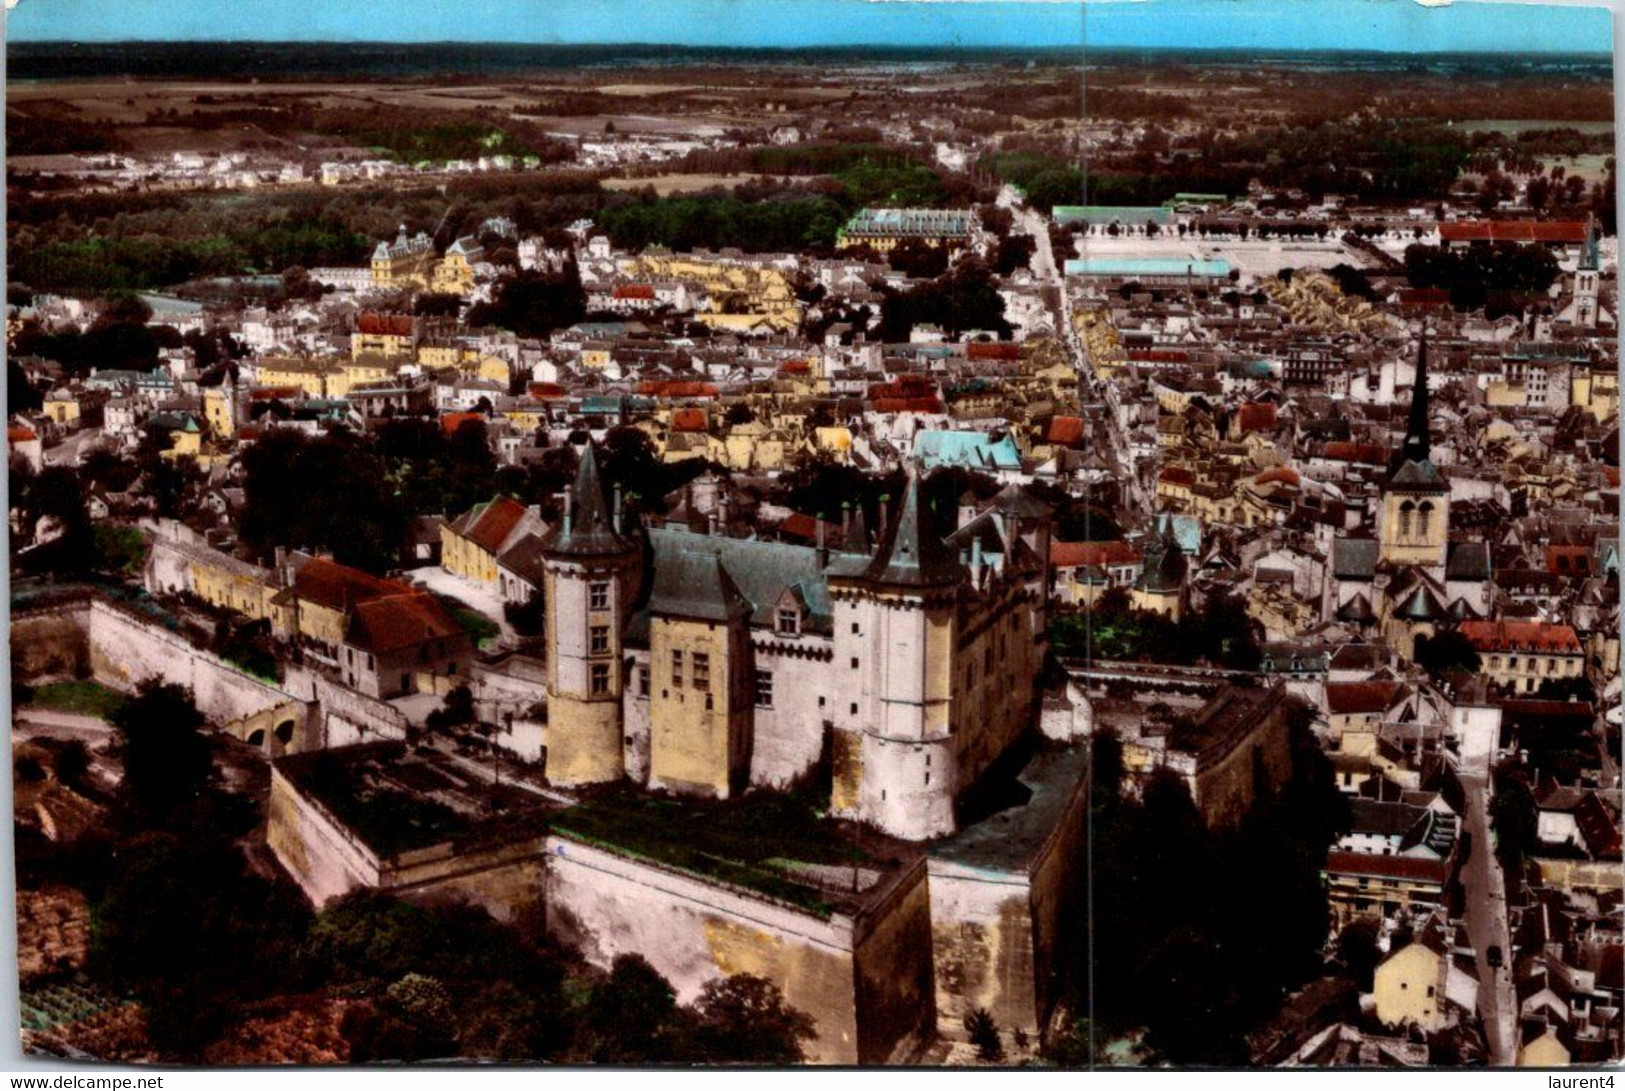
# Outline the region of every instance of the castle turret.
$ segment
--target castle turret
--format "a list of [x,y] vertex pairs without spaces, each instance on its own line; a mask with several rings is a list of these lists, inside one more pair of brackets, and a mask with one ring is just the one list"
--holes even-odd
[[620,780],[626,769],[622,729],[622,693],[626,682],[622,651],[623,631],[639,589],[641,553],[637,541],[614,524],[599,475],[591,443],[584,448],[573,489],[567,489],[562,517],[549,532],[543,549],[548,701],[547,777],[562,785]]

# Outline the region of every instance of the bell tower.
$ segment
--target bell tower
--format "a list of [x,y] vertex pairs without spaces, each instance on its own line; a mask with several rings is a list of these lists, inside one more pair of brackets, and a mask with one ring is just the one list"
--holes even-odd
[[1594,221],[1589,221],[1585,246],[1575,274],[1574,291],[1574,324],[1585,329],[1594,329],[1598,323],[1600,286],[1600,246]]
[[622,723],[622,695],[626,680],[622,652],[623,630],[639,588],[641,554],[636,539],[622,533],[618,498],[612,517],[597,469],[592,443],[584,448],[574,486],[566,491],[562,518],[549,533],[543,548],[548,706],[546,776],[561,786],[616,781],[625,775]]
[[1392,564],[1443,569],[1449,544],[1449,483],[1430,458],[1427,343],[1424,335],[1419,351],[1406,434],[1401,449],[1392,462],[1383,491],[1380,535],[1382,560]]

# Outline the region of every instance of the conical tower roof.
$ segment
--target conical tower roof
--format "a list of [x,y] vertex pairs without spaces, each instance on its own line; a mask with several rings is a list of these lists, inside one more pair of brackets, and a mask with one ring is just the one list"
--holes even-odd
[[1429,414],[1427,341],[1424,333],[1420,345],[1405,438],[1390,467],[1388,486],[1403,491],[1415,492],[1444,491],[1448,486],[1431,460]]
[[900,513],[865,575],[873,582],[897,586],[941,586],[955,583],[964,578],[966,572],[951,548],[937,532],[929,509],[921,506],[919,477],[911,472]]
[[565,516],[554,528],[547,541],[547,552],[557,555],[584,556],[612,555],[628,550],[632,544],[617,532],[613,524],[596,463],[593,445],[589,442],[584,449]]

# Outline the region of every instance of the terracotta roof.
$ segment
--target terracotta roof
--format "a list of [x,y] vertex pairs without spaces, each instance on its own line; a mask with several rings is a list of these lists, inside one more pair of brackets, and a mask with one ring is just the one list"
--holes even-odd
[[1134,348],[1127,351],[1127,356],[1130,361],[1157,363],[1187,363],[1190,359],[1190,353],[1182,350]]
[[449,437],[454,436],[464,423],[472,421],[485,422],[486,418],[484,414],[476,412],[455,412],[443,414],[440,418],[440,422],[445,435]]
[[1443,884],[1449,875],[1449,866],[1445,861],[1422,858],[1335,851],[1328,854],[1325,870],[1331,874],[1348,874],[1429,882]]
[[652,300],[656,297],[653,287],[647,284],[627,284],[617,286],[612,294],[614,299]]
[[1571,626],[1538,622],[1501,620],[1497,621],[1465,621],[1458,630],[1479,651],[1531,651],[1564,654],[1580,654],[1581,648],[1577,634]]
[[32,441],[38,438],[30,428],[18,426],[9,426],[8,431],[8,443],[19,443]]
[[928,377],[917,375],[904,375],[891,382],[870,385],[865,396],[871,399],[894,398],[917,398],[925,396],[934,396],[937,392],[937,385]]
[[357,316],[357,333],[372,335],[409,336],[414,332],[414,317],[407,315],[394,315],[371,312],[363,312]]
[[324,558],[314,558],[299,566],[291,588],[298,598],[332,609],[342,611],[372,599],[412,592],[407,585],[394,581],[386,580]]
[[1277,482],[1281,482],[1296,487],[1301,485],[1301,479],[1297,472],[1285,466],[1278,466],[1259,473],[1254,479],[1255,483],[1261,485]]
[[702,432],[706,430],[708,422],[705,410],[698,408],[679,408],[672,411],[670,427],[675,431],[688,432]]
[[1449,304],[1449,291],[1439,288],[1412,288],[1400,290],[1399,301],[1402,306],[1444,306]]
[[971,342],[966,347],[966,355],[968,359],[1016,360],[1020,358],[1020,346],[1013,342]]
[[878,398],[873,400],[870,407],[872,412],[883,413],[915,412],[920,413],[941,413],[943,409],[941,400],[935,396],[922,396],[924,397],[894,398]]
[[1050,564],[1055,567],[1073,567],[1140,564],[1142,560],[1141,552],[1124,541],[1081,542],[1052,541],[1050,547]]
[[1552,544],[1546,547],[1545,562],[1548,572],[1564,576],[1585,576],[1589,574],[1591,549],[1585,546],[1569,546]]
[[640,383],[638,392],[643,395],[673,398],[684,397],[718,397],[718,388],[713,384],[704,382],[676,380],[648,380]]
[[810,373],[811,369],[810,362],[803,360],[795,360],[783,364],[779,369],[780,373],[793,374],[803,374]]
[[1195,484],[1195,475],[1188,469],[1176,466],[1172,466],[1163,468],[1159,474],[1159,481],[1175,485],[1188,486]]
[[1465,241],[1501,241],[1544,242],[1568,244],[1581,244],[1587,240],[1587,225],[1581,221],[1543,222],[1521,221],[1485,221],[1462,223],[1443,223],[1439,225],[1441,240],[1446,242]]
[[1242,405],[1237,415],[1238,427],[1243,432],[1273,430],[1277,425],[1277,408],[1273,402],[1257,402]]
[[528,509],[517,501],[508,497],[499,497],[482,506],[478,506],[453,525],[454,531],[484,550],[493,554],[499,551],[522,519],[528,514]]
[[1056,416],[1051,420],[1047,435],[1048,442],[1070,446],[1078,443],[1084,438],[1084,423],[1082,418],[1073,416]]
[[1347,441],[1333,441],[1325,444],[1322,452],[1324,457],[1331,460],[1378,466],[1387,464],[1389,452],[1384,446]]
[[568,392],[565,387],[560,384],[555,383],[533,382],[528,385],[527,390],[529,397],[540,400],[552,400],[568,397]]
[[250,400],[261,401],[283,400],[297,398],[301,392],[302,388],[295,386],[272,386],[253,389],[250,393]]
[[428,640],[466,638],[466,633],[431,593],[413,592],[364,602],[354,608],[346,638],[346,643],[375,652],[389,652],[418,645]]
[[1328,711],[1334,715],[1384,712],[1397,702],[1403,684],[1396,681],[1373,681],[1369,682],[1329,683],[1325,686]]

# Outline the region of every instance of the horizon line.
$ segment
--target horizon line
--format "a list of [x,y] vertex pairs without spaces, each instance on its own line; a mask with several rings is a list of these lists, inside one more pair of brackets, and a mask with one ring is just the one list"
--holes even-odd
[[[806,45],[759,45],[637,41],[617,42],[524,42],[484,39],[442,39],[400,40],[365,38],[212,38],[34,39],[7,42],[8,54],[13,48],[202,45],[255,45],[429,47],[435,46],[577,49],[655,49],[718,52],[810,53],[845,50],[969,53],[1070,53],[1077,48],[1070,45],[1030,45],[894,44],[878,42],[829,43]],[[1088,52],[1240,53],[1245,54],[1291,53],[1425,57],[1471,56],[1516,59],[1539,57],[1613,58],[1613,51],[1572,49],[1534,50],[1482,49],[1420,50],[1278,45],[1256,47],[1239,45],[1211,46],[1113,44],[1087,47]]]

